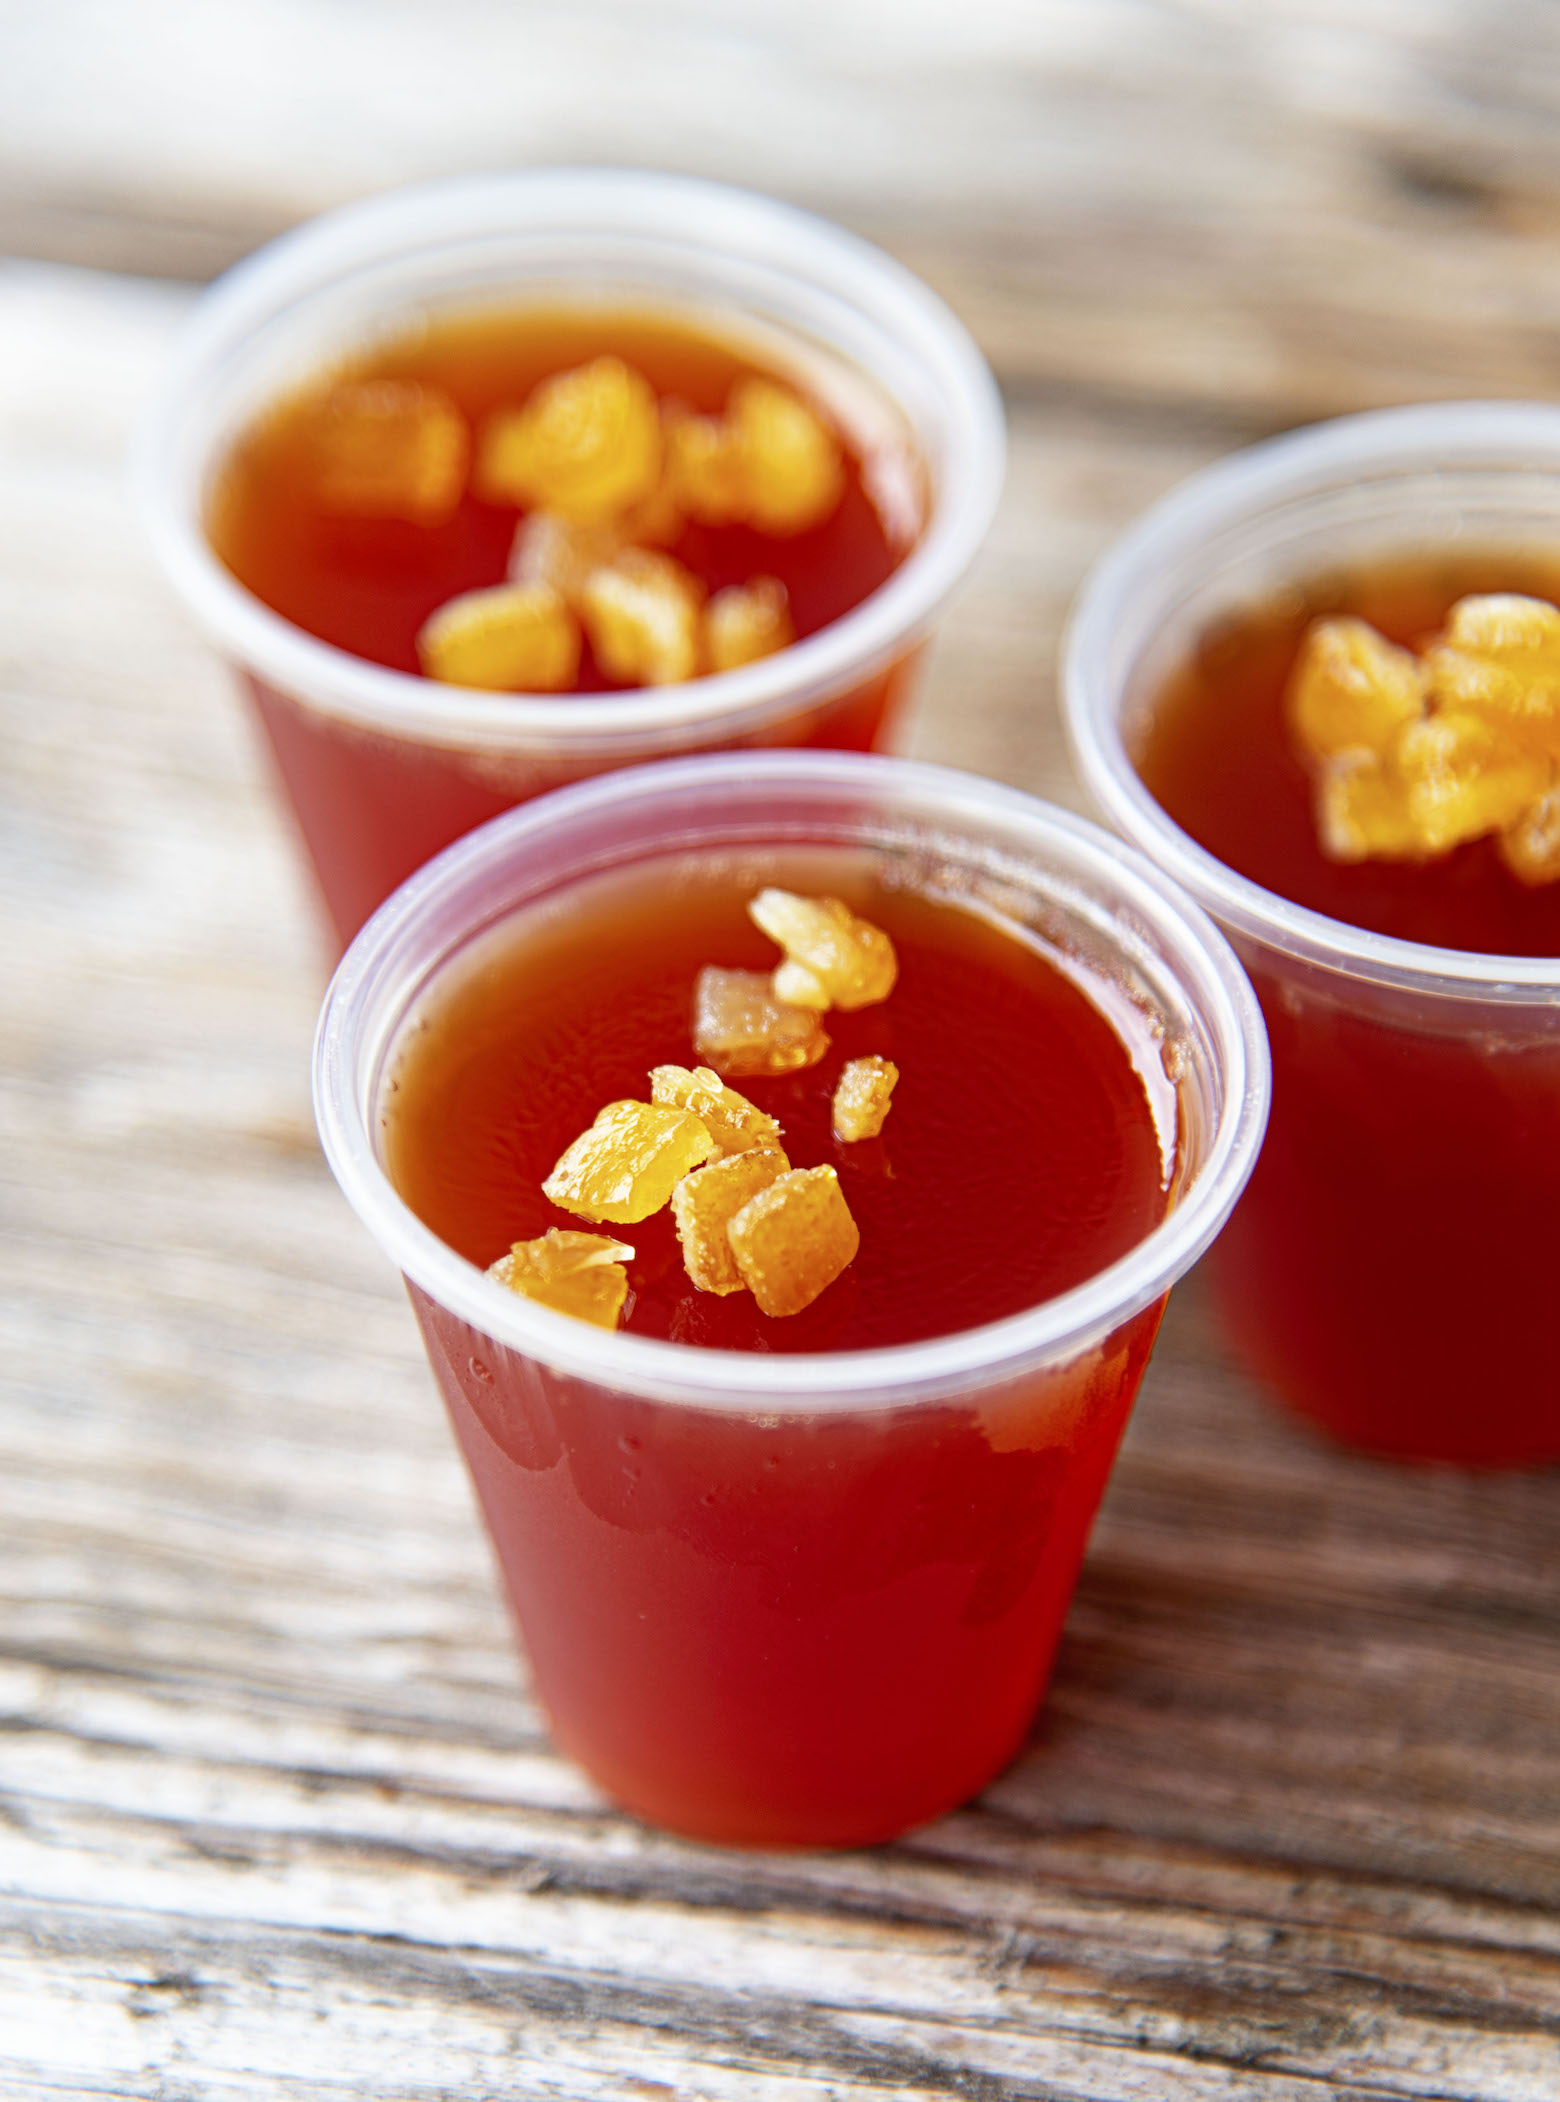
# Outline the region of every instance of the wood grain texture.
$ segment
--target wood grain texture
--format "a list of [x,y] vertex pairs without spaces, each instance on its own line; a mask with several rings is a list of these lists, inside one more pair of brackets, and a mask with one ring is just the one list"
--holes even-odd
[[[778,188],[877,233],[955,298],[1000,366],[1012,414],[1013,466],[997,527],[935,650],[912,748],[1078,804],[1056,723],[1053,655],[1068,600],[1092,557],[1143,503],[1234,442],[1309,414],[1434,392],[1554,392],[1560,243],[1555,10],[1536,4],[960,7],[798,6],[777,29],[746,6],[619,7],[382,9],[263,0],[92,10],[72,4],[11,17],[0,112],[0,342],[0,2095],[22,2098],[706,2098],[719,2102],[1311,2102],[1340,2097],[1536,2102],[1560,2095],[1560,1505],[1555,1479],[1386,1469],[1327,1449],[1265,1407],[1227,1359],[1194,1279],[1177,1295],[1091,1551],[1052,1693],[1025,1755],[972,1807],[891,1847],[857,1855],[743,1856],[681,1843],[623,1819],[551,1750],[513,1654],[478,1526],[397,1286],[329,1183],[308,1119],[307,1055],[322,966],[310,905],[226,683],[150,568],[122,479],[126,435],[192,296],[182,285],[318,204],[421,171],[551,153],[674,162]],[[625,61],[605,94],[585,67],[609,30]]]

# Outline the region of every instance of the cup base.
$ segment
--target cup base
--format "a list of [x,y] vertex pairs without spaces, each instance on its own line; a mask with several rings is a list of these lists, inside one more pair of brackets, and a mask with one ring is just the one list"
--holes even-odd
[[1044,1691],[1087,1540],[1160,1318],[1158,1303],[1124,1326],[1107,1350],[1026,1381],[981,1405],[784,1418],[669,1407],[560,1375],[459,1320],[413,1285],[409,1289],[431,1363],[490,1533],[515,1620],[555,1741],[615,1802],[650,1824],[707,1842],[756,1848],[848,1848],[884,1842],[950,1811],[988,1785],[1020,1751]]

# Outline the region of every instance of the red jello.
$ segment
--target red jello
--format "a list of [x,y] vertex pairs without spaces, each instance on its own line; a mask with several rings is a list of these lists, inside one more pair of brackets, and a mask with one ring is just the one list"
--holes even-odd
[[[444,319],[337,367],[256,421],[229,450],[207,504],[205,530],[220,560],[255,597],[303,633],[366,663],[418,678],[418,633],[430,615],[459,594],[504,583],[523,506],[485,493],[474,469],[448,517],[379,516],[322,497],[318,455],[320,406],[331,384],[413,386],[452,406],[477,444],[494,413],[523,404],[538,384],[604,355],[623,360],[650,383],[662,404],[717,418],[746,380],[776,379],[805,402],[805,380],[765,366],[750,346],[652,314],[593,305],[576,310],[529,306]],[[494,711],[491,735],[466,727],[401,734],[387,721],[304,704],[273,682],[245,676],[342,945],[396,884],[446,844],[519,800],[626,760],[681,748],[753,742],[865,750],[885,740],[914,668],[914,651],[904,651],[847,685],[762,714],[752,730],[646,733],[627,720],[516,741],[499,719],[504,697],[446,688]],[[880,402],[872,446],[818,405],[841,448],[842,492],[823,519],[795,533],[687,517],[654,542],[711,594],[761,578],[778,579],[798,642],[827,628],[882,587],[915,545],[927,502],[922,466],[902,431]],[[595,697],[629,690],[603,668],[586,638],[572,692]]]
[[[656,1821],[718,1839],[758,1844],[855,1843],[887,1836],[964,1799],[1016,1751],[1042,1689],[1092,1519],[1158,1320],[1158,1304],[1127,1320],[1100,1348],[964,1401],[805,1414],[665,1405],[574,1377],[496,1344],[414,1285],[412,1297],[503,1568],[555,1734],[619,1800]],[[689,1033],[694,978],[705,963],[765,970],[778,956],[743,908],[763,882],[841,897],[894,938],[900,979],[882,1004],[825,1016],[833,1047],[805,1073],[734,1083],[781,1124],[792,1164],[835,1166],[861,1233],[858,1259],[801,1315],[766,1318],[749,1296],[699,1293],[684,1272],[669,1215],[610,1231],[635,1248],[626,1334],[763,1354],[876,1349],[1000,1319],[1083,1282],[1142,1241],[1166,1213],[1173,1174],[1142,1076],[1159,1058],[1149,1033],[1129,1048],[1080,979],[987,917],[888,882],[867,858],[778,852],[645,865],[572,894],[564,910],[488,936],[437,980],[402,1033],[380,1097],[384,1165],[404,1200],[453,1248],[484,1267],[516,1240],[580,1222],[546,1204],[539,1186],[561,1151],[610,1099],[646,1095],[652,1065],[695,1062]],[[846,1059],[889,1055],[902,1075],[881,1137],[850,1145],[831,1136],[829,1098]]]
[[[1161,1146],[1137,1067],[1100,1009],[1042,953],[976,915],[842,868],[802,863],[788,888],[838,896],[893,938],[901,969],[892,993],[881,1003],[824,1016],[831,1049],[805,1071],[732,1083],[779,1124],[792,1166],[834,1165],[863,1240],[850,1274],[799,1317],[768,1320],[748,1293],[722,1298],[695,1289],[684,1272],[670,1210],[612,1231],[636,1247],[627,1332],[709,1347],[774,1351],[876,1349],[997,1320],[1081,1283],[1141,1241],[1164,1213]],[[515,936],[512,953],[454,973],[401,1055],[385,1133],[385,1165],[404,1200],[445,1242],[482,1268],[518,1241],[584,1222],[549,1203],[540,1186],[560,1154],[609,1101],[648,1097],[651,1066],[698,1063],[690,1033],[695,979],[707,963],[765,972],[781,955],[744,909],[760,883],[716,864],[703,871],[669,865],[572,901],[567,921]],[[881,1137],[848,1144],[831,1135],[831,1098],[845,1063],[874,1053],[893,1059],[901,1075]]]
[[[472,474],[450,516],[434,522],[358,513],[322,500],[312,456],[317,386],[270,412],[233,448],[214,492],[206,521],[212,545],[233,573],[266,605],[311,635],[361,659],[415,675],[421,671],[415,637],[430,613],[459,593],[503,582],[522,506],[482,494]],[[448,320],[331,373],[331,381],[409,383],[448,399],[473,434],[498,412],[524,403],[537,384],[603,356],[617,357],[646,378],[658,397],[704,416],[719,416],[740,381],[771,374],[738,345],[643,313],[592,308],[583,312],[531,308]],[[707,524],[690,517],[657,543],[712,593],[762,574],[777,577],[784,587],[798,640],[839,618],[887,580],[914,543],[918,506],[889,517],[863,483],[869,463],[842,431],[844,487],[838,502],[818,524],[795,534],[766,533],[747,523]],[[592,692],[619,686],[596,661],[587,643],[573,691]],[[918,468],[905,456],[895,468],[902,486],[913,494]]]
[[[1507,1028],[1489,997],[1374,993],[1345,975],[1298,975],[1257,945],[1243,948],[1272,1038],[1275,1084],[1267,1140],[1246,1194],[1210,1261],[1230,1326],[1257,1367],[1279,1392],[1344,1439],[1382,1453],[1485,1464],[1526,1464],[1560,1455],[1560,1399],[1548,1317],[1553,1265],[1552,1191],[1560,1182],[1560,1031],[1534,1028],[1531,1006]],[[1318,845],[1310,777],[1285,728],[1284,693],[1305,629],[1318,614],[1357,614],[1397,644],[1422,647],[1460,597],[1493,591],[1560,598],[1560,559],[1451,547],[1329,574],[1219,620],[1160,689],[1133,752],[1144,783],[1179,825],[1232,870],[1319,914],[1401,940],[1494,957],[1560,958],[1560,885],[1518,882],[1488,836],[1426,861],[1330,861]]]
[[1295,587],[1219,621],[1160,689],[1134,754],[1145,785],[1182,827],[1226,865],[1283,897],[1340,921],[1400,939],[1490,955],[1560,956],[1560,884],[1527,885],[1509,873],[1490,836],[1424,861],[1331,861],[1319,846],[1310,775],[1285,723],[1285,695],[1302,639],[1312,620],[1338,614],[1355,615],[1404,648],[1422,646],[1440,630],[1453,603],[1474,593],[1515,592],[1560,601],[1560,560],[1460,550],[1347,571]]
[[[197,304],[138,445],[136,481],[168,577],[254,701],[341,944],[402,879],[465,831],[545,790],[650,761],[769,746],[862,750],[886,740],[926,639],[985,532],[1000,489],[1004,433],[997,389],[968,333],[926,287],[868,244],[805,213],[736,189],[640,170],[530,169],[418,186],[332,211],[250,257]],[[610,527],[611,555],[560,543],[558,524]],[[315,441],[303,492],[294,442],[308,423]],[[575,628],[544,599],[549,577]],[[708,590],[693,639],[690,606]]]

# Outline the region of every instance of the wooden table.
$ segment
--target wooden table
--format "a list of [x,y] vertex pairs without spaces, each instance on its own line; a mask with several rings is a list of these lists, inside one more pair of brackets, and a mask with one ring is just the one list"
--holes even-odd
[[760,2102],[905,2102],[927,2096],[1294,2102],[1326,2097],[1560,2098],[1560,1481],[1392,1470],[1324,1448],[1249,1390],[1209,1324],[1195,1279],[1178,1292],[1086,1568],[1054,1686],[1025,1755],[977,1804],[892,1848],[852,1855],[745,1856],[678,1843],[621,1817],[549,1748],[512,1653],[483,1542],[396,1283],[337,1195],[314,1147],[305,1074],[323,955],[300,876],[224,679],[152,570],[120,474],[125,438],[193,297],[192,282],[314,207],[427,172],[555,157],[673,164],[777,189],[877,237],[938,285],[975,326],[1007,389],[1013,465],[1001,519],[936,652],[912,748],[1076,803],[1055,720],[1053,656],[1060,620],[1087,562],[1147,499],[1232,444],[1319,414],[1438,394],[1552,394],[1560,377],[1560,22],[1544,0],[1306,0],[752,4],[345,7],[57,4],[7,16],[1,82],[0,367],[0,1110],[5,1132],[0,1300],[0,2092],[9,2097],[705,2097]]

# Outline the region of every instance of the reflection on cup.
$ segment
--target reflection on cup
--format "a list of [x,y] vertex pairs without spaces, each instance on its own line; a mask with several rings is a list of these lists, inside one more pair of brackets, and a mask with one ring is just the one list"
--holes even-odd
[[[139,446],[139,483],[156,547],[180,595],[239,675],[256,710],[341,944],[400,880],[461,833],[533,794],[611,768],[694,750],[773,745],[866,749],[885,740],[912,681],[921,644],[986,531],[1001,481],[1004,431],[994,382],[964,328],[918,280],[863,241],[768,199],[692,180],[630,172],[551,170],[433,184],[337,211],[274,243],[232,272],[200,303]],[[420,357],[438,360],[444,381],[460,366],[477,441],[493,395],[493,347],[508,329],[527,391],[548,363],[525,328],[553,343],[552,366],[611,353],[649,364],[708,484],[736,440],[716,414],[757,374],[813,406],[840,438],[844,499],[828,524],[759,508],[727,547],[709,523],[653,516],[657,495],[623,529],[650,554],[704,566],[697,587],[789,580],[793,644],[745,662],[740,641],[699,660],[732,667],[686,678],[671,657],[643,687],[587,638],[584,691],[482,691],[421,676],[409,637],[441,596],[505,582],[520,495],[493,492],[491,464],[473,455],[474,483],[451,517],[427,480],[385,518],[289,518],[266,538],[234,510],[243,454],[287,404],[341,372],[372,380],[381,424],[394,425],[394,388],[416,388]],[[423,461],[435,484],[449,451],[434,428]],[[349,447],[345,480],[364,479]]]
[[[350,948],[326,1002],[316,1049],[316,1102],[325,1152],[354,1208],[404,1274],[557,1739],[622,1803],[658,1823],[727,1843],[844,1845],[883,1839],[972,1795],[1017,1751],[1043,1688],[1089,1531],[1169,1287],[1217,1233],[1261,1143],[1267,1056],[1250,988],[1211,925],[1154,871],[1082,822],[974,777],[859,755],[770,752],[665,763],[584,783],[504,816],[448,851],[387,902]],[[453,1014],[472,1050],[454,1093],[483,1095],[482,1043],[505,1017],[499,1060],[536,1061],[537,1004],[570,979],[573,930],[616,988],[602,1037],[632,1037],[629,1062],[692,1061],[683,1040],[638,1041],[663,959],[684,1015],[691,962],[678,945],[685,920],[738,944],[751,885],[812,871],[880,911],[902,945],[900,987],[878,1007],[824,1017],[850,1052],[849,1024],[892,1030],[902,1077],[887,1126],[859,1162],[812,1123],[809,1090],[834,1085],[828,1060],[796,1079],[734,1081],[779,1118],[796,1168],[827,1155],[860,1215],[861,1255],[787,1330],[786,1322],[668,1281],[676,1243],[655,1244],[656,1220],[604,1229],[634,1246],[636,1302],[622,1331],[605,1332],[522,1299],[483,1273],[508,1229],[473,1229],[406,1165],[443,1064],[439,1033]],[[972,1249],[957,1158],[936,1137],[943,1083],[916,1100],[924,1069],[974,1043],[987,1021],[967,957],[1033,995],[1093,1049],[1048,1112],[1054,1158],[1082,1173],[1075,1130],[1093,1121],[1115,1181],[1102,1217],[1077,1224],[1104,1252],[1045,1297],[1021,1269],[1042,1230],[1045,1195],[1001,1170],[1047,1139],[1025,1131],[1022,1092],[1049,1047],[994,1048],[1013,1102],[969,1130],[964,1158],[986,1181],[987,1243]],[[523,1084],[486,1130],[482,1160],[517,1159],[533,1179],[596,1101],[593,1077],[549,1119]],[[1006,1263],[1021,1283],[960,1326],[960,1277]],[[626,958],[599,937],[627,894],[643,908]],[[942,1246],[950,1256],[906,1291],[895,1252]],[[938,1002],[938,957],[964,973],[951,1008]],[[1091,1068],[1113,1063],[1128,1084],[1105,1086]],[[582,1062],[608,1059],[568,1027]]]

